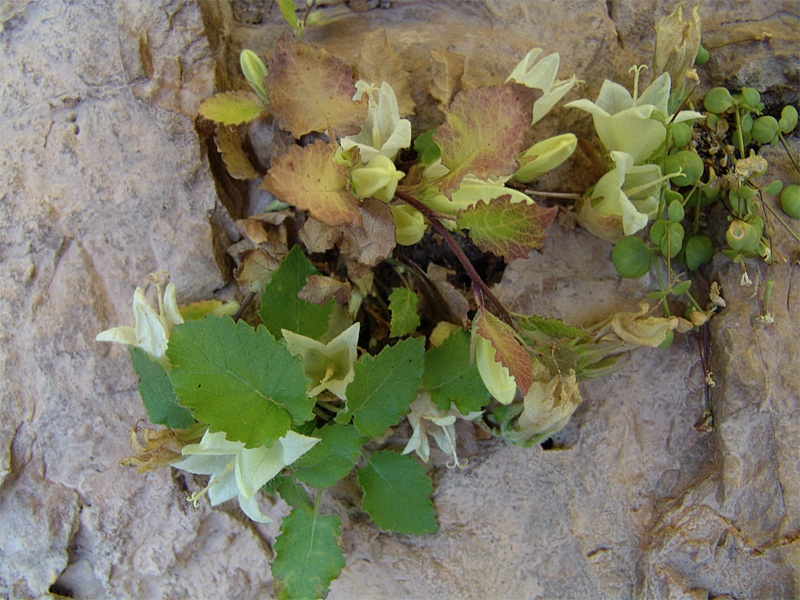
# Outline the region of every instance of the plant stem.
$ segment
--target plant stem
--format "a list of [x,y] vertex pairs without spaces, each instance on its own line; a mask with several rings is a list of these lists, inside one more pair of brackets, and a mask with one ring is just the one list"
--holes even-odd
[[580,200],[584,194],[576,193],[554,192],[540,191],[525,188],[524,193],[530,196],[548,197]]
[[735,106],[735,115],[737,126],[737,130],[738,138],[740,153],[740,158],[744,160],[745,156],[743,138],[742,129],[741,118],[738,106]]
[[238,322],[244,312],[255,297],[256,293],[252,291],[248,293],[248,294],[243,301],[240,307],[234,315],[233,318],[234,322]]
[[792,164],[797,172],[800,173],[800,167],[789,149],[787,145],[784,137],[782,133],[779,133],[779,138]]
[[[664,286],[663,277],[661,271],[660,265],[656,264],[656,270],[659,282],[659,288],[662,293],[665,291]],[[662,299],[662,301],[666,315],[669,317],[670,313],[668,303],[665,295]],[[663,256],[662,259],[663,262]]]
[[762,200],[762,205],[766,207],[787,230],[799,243],[800,241],[800,236],[794,232],[780,215],[767,203]]
[[504,321],[513,329],[516,330],[513,320],[507,310],[486,285],[478,274],[469,260],[450,233],[442,224],[432,210],[412,196],[397,189],[394,196],[409,204],[421,212],[428,218],[432,225],[450,247],[465,269],[473,284],[473,289],[479,308],[483,309],[483,294],[496,306]]

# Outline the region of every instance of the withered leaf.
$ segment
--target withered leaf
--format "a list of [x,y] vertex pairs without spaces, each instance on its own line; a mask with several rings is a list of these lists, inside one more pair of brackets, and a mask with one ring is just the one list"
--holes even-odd
[[430,262],[427,269],[428,277],[436,288],[449,309],[453,317],[461,322],[462,326],[466,326],[468,320],[469,302],[459,290],[447,281],[447,275],[455,272]]
[[396,245],[396,237],[394,220],[389,205],[374,198],[366,198],[359,210],[362,220],[360,227],[348,224],[343,226],[343,236],[339,245],[344,255],[372,267],[377,265],[388,257]]
[[242,131],[238,128],[222,125],[218,125],[215,131],[215,143],[221,155],[229,174],[236,180],[256,179],[259,175],[255,170],[242,146],[243,136]]
[[341,226],[332,227],[313,218],[309,217],[300,231],[299,236],[309,253],[323,253],[333,248],[342,236],[342,231]]
[[359,132],[366,117],[368,105],[366,96],[356,103],[352,99],[356,91],[349,67],[322,48],[302,43],[294,43],[286,32],[278,41],[269,60],[269,73],[266,80],[269,90],[270,108],[280,126],[289,131],[297,138],[312,131],[332,131],[341,136],[353,135]]
[[364,39],[361,46],[357,68],[357,72],[360,79],[379,86],[384,82],[389,83],[395,93],[398,103],[400,117],[404,117],[412,114],[416,106],[414,102],[409,84],[409,73],[405,70],[398,54],[393,50],[389,44],[385,29],[382,28],[368,34]]
[[302,288],[298,294],[299,298],[315,304],[326,304],[331,298],[335,299],[338,304],[343,306],[347,304],[351,294],[351,284],[346,281],[341,281],[333,277],[318,275],[310,275],[306,281],[306,285]]
[[253,291],[263,293],[264,288],[271,278],[273,272],[277,270],[280,262],[265,250],[261,248],[247,249],[239,253],[238,266],[234,271],[234,277],[239,285],[250,288]]
[[451,101],[456,93],[462,89],[462,80],[465,64],[465,59],[464,55],[440,49],[433,49],[430,53],[432,61],[432,81],[430,87],[430,93],[439,103],[439,108],[443,110]]
[[281,200],[301,210],[308,210],[313,217],[331,226],[347,223],[360,223],[359,203],[345,188],[347,177],[347,167],[333,163],[335,148],[318,140],[312,145],[303,147],[295,146],[286,155],[276,158],[261,187]]
[[512,329],[489,312],[484,312],[473,323],[475,333],[491,341],[496,353],[495,359],[508,369],[522,393],[526,394],[532,382],[533,363],[530,356],[523,346],[516,338]]

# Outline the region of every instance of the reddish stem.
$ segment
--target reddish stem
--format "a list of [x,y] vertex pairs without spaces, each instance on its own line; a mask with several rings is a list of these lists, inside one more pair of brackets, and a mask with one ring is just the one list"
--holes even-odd
[[485,295],[496,307],[504,320],[512,329],[516,329],[511,316],[502,304],[485,284],[461,248],[447,229],[443,226],[438,217],[433,211],[411,195],[397,189],[395,196],[423,213],[429,220],[434,228],[442,237],[463,265],[473,284],[473,289],[479,309],[483,312],[484,308],[483,296]]

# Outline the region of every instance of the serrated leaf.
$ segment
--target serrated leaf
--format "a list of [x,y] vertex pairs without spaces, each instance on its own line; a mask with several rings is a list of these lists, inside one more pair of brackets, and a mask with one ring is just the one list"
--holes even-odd
[[305,147],[295,146],[291,147],[287,154],[273,160],[272,165],[261,187],[281,200],[301,210],[308,210],[312,217],[332,227],[347,223],[358,225],[362,222],[358,202],[345,188],[347,177],[347,167],[332,162],[336,149],[318,139],[314,144]]
[[354,365],[355,379],[347,388],[347,407],[336,416],[335,420],[340,423],[349,424],[351,417],[355,425],[362,434],[369,437],[378,437],[384,434],[387,429],[398,423],[401,417],[410,411],[408,405],[415,399],[422,378],[424,355],[424,338],[409,339],[398,342],[395,346],[385,348],[375,357],[365,355],[362,360]]
[[341,547],[338,542],[339,530],[341,523],[338,517],[333,515],[325,516],[299,509],[293,509],[291,513],[282,520],[281,527],[281,535],[277,537],[274,546],[276,556],[272,565],[272,573],[275,578],[274,589],[280,600],[297,599],[313,599],[326,597],[330,583],[337,578],[346,564]]
[[240,180],[255,179],[259,176],[252,165],[242,146],[242,134],[238,129],[223,125],[219,125],[215,131],[215,143],[221,155],[229,174],[235,179]]
[[356,459],[360,454],[360,447],[369,440],[360,434],[355,427],[332,423],[311,434],[321,440],[294,465],[296,478],[309,486],[319,489],[330,487],[349,474],[353,467]]
[[408,288],[401,287],[393,290],[389,297],[390,302],[389,307],[391,314],[390,335],[393,337],[398,337],[406,335],[416,330],[420,324],[420,320],[417,309],[419,299],[416,292]]
[[366,117],[368,104],[366,96],[356,103],[352,99],[356,92],[350,68],[322,48],[302,43],[293,43],[289,35],[285,33],[278,41],[269,60],[267,82],[271,110],[281,128],[289,130],[296,139],[309,132],[331,130],[340,136],[358,134]]
[[438,529],[435,511],[430,496],[433,491],[432,483],[425,473],[424,467],[415,462],[411,456],[402,455],[390,450],[383,450],[373,454],[369,460],[369,465],[359,470],[357,474],[358,482],[364,492],[362,508],[382,530],[417,535],[435,533]]
[[479,179],[485,179],[492,175],[501,176],[512,175],[518,168],[516,157],[523,149],[525,142],[525,133],[529,126],[533,100],[532,90],[516,84],[507,84],[499,87],[483,87],[459,93],[447,111],[445,123],[439,127],[433,138],[441,150],[442,164],[451,170],[440,182],[440,190],[449,197],[451,191],[458,188],[463,177],[471,173]]
[[300,291],[306,284],[308,277],[317,273],[316,269],[304,255],[300,246],[296,245],[287,255],[273,274],[261,297],[261,306],[258,313],[268,331],[279,340],[282,336],[281,328],[318,340],[327,330],[328,320],[335,306],[335,300],[330,300],[324,305],[313,304],[297,297]]
[[295,10],[294,0],[278,0],[279,9],[287,24],[294,29],[300,29],[300,22],[296,15]]
[[533,364],[529,354],[515,336],[511,328],[489,312],[485,312],[476,319],[473,326],[476,333],[490,341],[496,352],[496,360],[508,369],[510,375],[514,377],[516,384],[524,396],[530,388],[532,381]]
[[275,491],[284,501],[295,509],[303,510],[309,512],[313,512],[313,504],[307,492],[301,485],[297,483],[291,475],[279,476],[270,481],[267,485],[273,484]]
[[416,105],[413,99],[409,83],[409,73],[403,68],[403,64],[399,56],[389,45],[385,28],[381,28],[366,35],[363,40],[359,55],[357,70],[360,79],[379,86],[384,82],[389,83],[397,96],[400,117],[404,117],[413,113]]
[[548,318],[535,315],[517,318],[520,327],[530,331],[538,331],[552,338],[584,339],[593,337],[594,333],[577,326],[565,324],[561,319]]
[[423,386],[431,392],[431,400],[441,410],[450,410],[452,402],[463,415],[480,410],[491,400],[491,395],[484,385],[476,365],[471,359],[470,335],[462,329],[450,334],[439,347],[431,347],[425,354],[425,370],[423,378]]
[[293,356],[262,327],[256,330],[242,321],[236,323],[229,317],[208,317],[201,321],[192,321],[176,326],[172,331],[166,355],[174,366],[168,375],[182,404],[194,409],[194,417],[208,423],[210,432],[224,431],[228,440],[244,442],[247,448],[272,445],[287,432],[293,423],[301,423],[311,418],[314,401],[306,395],[307,382],[300,359]]
[[470,237],[481,250],[503,257],[508,262],[516,258],[527,258],[533,248],[540,248],[546,237],[544,230],[552,221],[557,213],[556,207],[546,209],[534,204],[524,202],[512,203],[510,194],[506,194],[488,202],[480,201],[457,214],[457,226],[470,230]]
[[180,406],[178,398],[175,394],[173,386],[163,366],[138,347],[129,347],[134,372],[141,377],[138,388],[149,419],[153,424],[161,424],[172,429],[186,429],[196,422],[190,411],[185,407]]
[[254,120],[265,111],[265,107],[256,94],[245,90],[217,94],[206,100],[199,106],[198,113],[205,118],[227,126],[239,125]]

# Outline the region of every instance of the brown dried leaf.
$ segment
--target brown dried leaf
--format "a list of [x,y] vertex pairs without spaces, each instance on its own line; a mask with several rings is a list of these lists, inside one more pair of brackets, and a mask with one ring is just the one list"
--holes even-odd
[[247,287],[256,292],[263,292],[265,286],[270,280],[273,272],[276,271],[280,263],[279,261],[262,248],[251,249],[245,250],[239,254],[238,266],[234,271],[234,277],[239,285]]
[[349,224],[343,226],[343,237],[339,244],[343,254],[369,266],[374,267],[388,257],[396,245],[396,237],[394,220],[389,205],[374,198],[366,198],[359,210],[362,220],[361,225],[357,227]]
[[333,158],[335,151],[333,147],[318,140],[314,144],[304,147],[295,146],[285,155],[275,159],[261,187],[271,193],[281,200],[301,210],[308,210],[313,217],[331,226],[347,223],[360,223],[359,203],[345,188],[347,177],[347,167],[334,163]]
[[298,298],[305,300],[314,304],[324,305],[331,299],[335,299],[338,304],[343,306],[348,303],[351,293],[351,284],[345,281],[341,281],[333,277],[318,275],[311,275],[306,280],[306,285],[302,288],[298,294]]
[[352,99],[356,91],[349,67],[322,48],[302,43],[294,43],[286,32],[278,41],[269,61],[269,73],[266,80],[269,90],[270,108],[280,126],[289,131],[297,138],[309,132],[331,130],[341,136],[358,134],[366,117],[368,105],[366,96],[356,103]]
[[359,79],[379,86],[386,81],[393,89],[397,98],[400,116],[404,117],[413,114],[416,104],[413,99],[409,83],[409,73],[404,69],[400,57],[389,45],[385,29],[381,28],[367,35],[362,42],[357,69]]
[[268,235],[262,223],[252,218],[245,219],[240,219],[235,222],[237,230],[253,244],[256,246],[268,240]]
[[333,248],[342,237],[342,226],[332,227],[315,219],[309,217],[299,233],[300,238],[309,253],[323,253]]
[[433,263],[429,263],[427,270],[428,277],[434,285],[442,297],[453,316],[461,322],[462,326],[466,326],[468,319],[468,314],[470,306],[468,301],[458,289],[447,281],[447,276],[455,272],[437,265]]
[[464,71],[465,59],[463,55],[445,50],[433,49],[430,53],[432,61],[432,82],[430,88],[430,93],[439,103],[439,108],[443,111],[457,93],[462,89],[462,78]]
[[365,296],[372,293],[374,280],[374,271],[368,266],[359,262],[349,262],[347,265],[348,277],[356,286],[361,293]]
[[224,125],[218,125],[215,131],[215,142],[229,173],[233,178],[238,180],[255,179],[259,176],[255,170],[242,146],[243,136],[242,130]]

